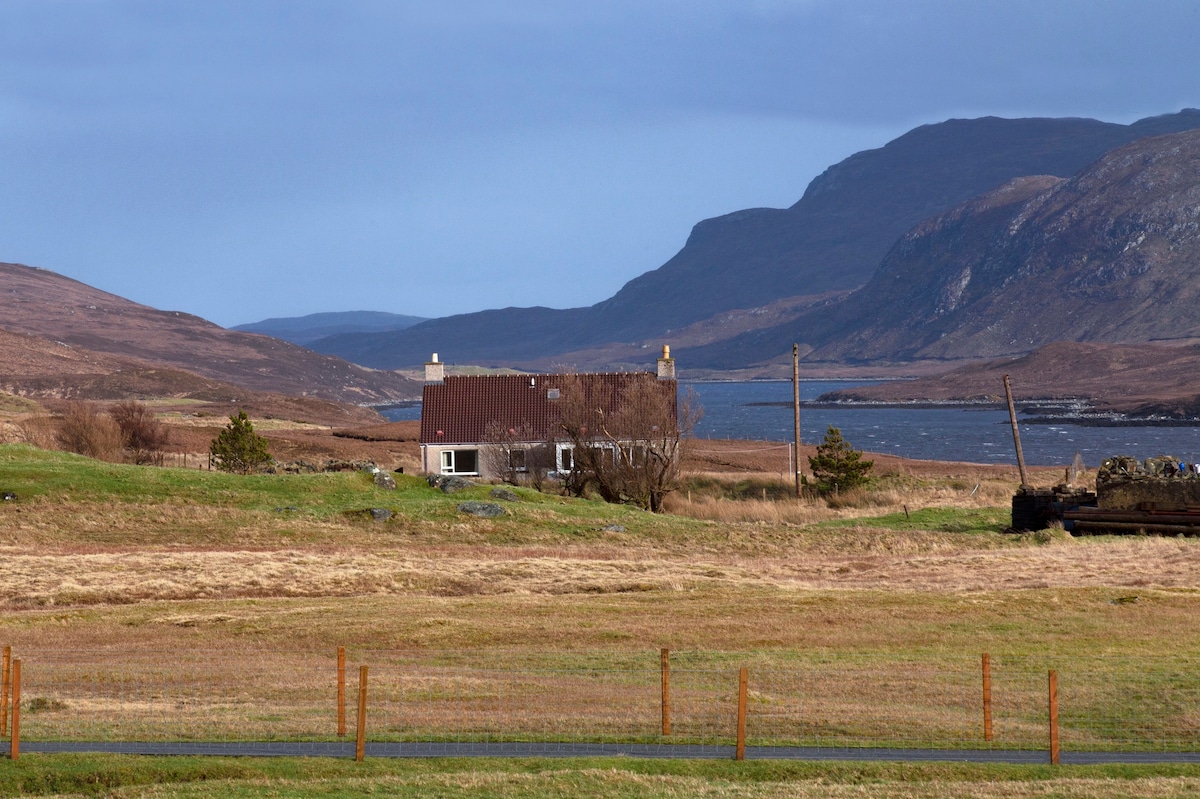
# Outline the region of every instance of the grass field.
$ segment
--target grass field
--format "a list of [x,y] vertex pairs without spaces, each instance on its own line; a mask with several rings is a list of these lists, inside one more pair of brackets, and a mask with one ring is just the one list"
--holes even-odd
[[[155,653],[249,650],[332,652],[336,646],[463,654],[497,662],[525,653],[590,664],[599,652],[619,663],[670,649],[727,654],[762,669],[821,656],[906,659],[1004,657],[1072,661],[1095,657],[1200,658],[1200,543],[1184,538],[1074,538],[1061,534],[1015,536],[1004,532],[1015,476],[997,468],[884,462],[872,491],[831,506],[778,495],[768,470],[704,471],[673,499],[673,514],[659,515],[521,490],[500,519],[475,519],[456,510],[463,499],[488,499],[489,486],[447,497],[417,477],[398,475],[399,490],[383,491],[361,473],[239,477],[201,471],[124,466],[18,445],[0,445],[0,490],[15,491],[19,500],[0,504],[0,643],[21,651],[118,651],[149,658]],[[217,779],[224,795],[360,795],[368,792],[452,796],[1189,796],[1200,791],[1200,771],[1171,767],[1048,770],[1011,767],[683,763],[580,761],[334,763],[30,756],[0,764],[0,793],[177,797],[210,792]],[[371,507],[393,511],[387,522],[372,521]]]
[[892,764],[678,761],[582,759],[367,761],[363,763],[299,759],[149,758],[98,756],[39,756],[0,765],[0,795],[139,797],[353,797],[376,795],[403,797],[496,797],[514,799],[595,797],[599,799],[688,799],[696,797],[763,799],[869,797],[920,799],[1027,797],[1043,799],[1122,799],[1126,797],[1184,799],[1200,793],[1200,768],[1185,766],[1028,767],[957,764]]

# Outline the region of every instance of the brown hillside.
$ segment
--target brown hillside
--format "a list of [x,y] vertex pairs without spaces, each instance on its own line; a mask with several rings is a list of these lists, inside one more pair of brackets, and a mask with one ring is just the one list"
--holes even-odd
[[206,378],[187,371],[157,366],[133,359],[95,352],[32,336],[0,331],[0,392],[34,398],[53,410],[63,400],[82,399],[104,403],[126,399],[159,400],[160,410],[185,406],[193,412],[221,418],[242,409],[258,418],[289,419],[330,426],[378,424],[380,416],[370,408],[313,397],[294,397],[266,392],[249,391],[243,387]]
[[[0,329],[39,337],[67,348],[39,356],[45,365],[75,363],[70,374],[89,374],[82,367],[91,360],[108,385],[92,387],[99,397],[120,389],[121,381],[113,377],[129,368],[158,370],[165,395],[194,393],[208,380],[258,392],[317,398],[352,404],[380,404],[418,397],[421,389],[414,381],[391,372],[370,370],[272,338],[227,330],[192,315],[149,308],[43,269],[0,262]],[[6,354],[0,361],[0,374],[19,373]],[[117,362],[137,362],[139,366],[117,366]],[[179,371],[194,373],[193,377],[183,377]],[[51,378],[52,370],[39,377]]]

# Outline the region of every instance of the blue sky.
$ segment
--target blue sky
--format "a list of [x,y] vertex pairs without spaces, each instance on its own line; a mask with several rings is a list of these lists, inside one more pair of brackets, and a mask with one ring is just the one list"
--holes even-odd
[[877,147],[918,124],[971,116],[1087,116],[1120,123],[1200,105],[1200,2],[1024,0],[680,0],[431,2],[2,0],[0,9],[0,260],[40,266],[151,306],[194,313],[224,325],[324,311],[371,309],[431,317],[511,305],[582,306],[610,297],[626,280],[659,266],[679,250],[696,221],[748,207],[792,205],[821,170],[857,151]]

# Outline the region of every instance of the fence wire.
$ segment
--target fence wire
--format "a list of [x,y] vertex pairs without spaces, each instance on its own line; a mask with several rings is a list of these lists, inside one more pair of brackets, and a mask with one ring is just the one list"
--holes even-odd
[[740,695],[739,669],[748,668],[745,714],[747,745],[769,747],[1046,750],[1049,739],[1048,671],[1057,672],[1059,732],[1062,750],[1085,752],[1200,752],[1200,674],[1189,658],[1043,658],[996,656],[989,658],[990,704],[985,707],[981,657],[941,654],[918,657],[862,654],[670,652],[665,677],[658,652],[495,652],[350,649],[346,652],[341,714],[345,732],[339,735],[337,652],[235,650],[186,652],[51,650],[13,651],[21,659],[20,732],[24,741],[174,742],[333,741],[355,738],[360,665],[367,665],[366,737],[371,741],[432,742],[644,743],[731,746],[736,742]]

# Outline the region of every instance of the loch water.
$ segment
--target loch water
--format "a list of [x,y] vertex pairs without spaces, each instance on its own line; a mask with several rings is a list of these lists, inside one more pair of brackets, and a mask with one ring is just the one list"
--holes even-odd
[[[1007,409],[994,407],[804,406],[826,392],[867,383],[801,380],[801,430],[803,443],[818,443],[829,426],[840,428],[844,438],[858,449],[918,459],[965,461],[977,463],[1017,463]],[[1165,453],[1189,462],[1200,461],[1200,426],[1158,426],[1135,423],[1095,427],[1063,420],[1031,423],[1031,415],[1017,414],[1023,454],[1028,465],[1067,465],[1078,451],[1087,467],[1094,468],[1105,458],[1124,453],[1141,459]],[[686,383],[697,395],[705,413],[696,430],[699,437],[764,440],[785,442],[793,439],[793,389],[790,381]]]
[[[858,381],[801,381],[801,440],[808,445],[820,441],[829,426],[838,427],[847,441],[857,449],[917,459],[1016,464],[1014,445],[1007,410],[998,407],[816,406],[807,405],[826,392],[867,383]],[[1157,426],[1138,423],[1094,427],[1058,419],[1051,423],[1033,423],[1029,415],[1020,414],[1019,425],[1023,454],[1028,465],[1060,466],[1070,464],[1078,451],[1087,467],[1094,468],[1106,457],[1129,454],[1140,459],[1165,454],[1190,462],[1200,462],[1200,426]],[[697,437],[785,443],[793,440],[793,391],[791,381],[705,382],[681,381],[681,390],[693,389],[705,413],[696,430]],[[386,410],[385,415],[394,420],[420,419],[420,406]]]

